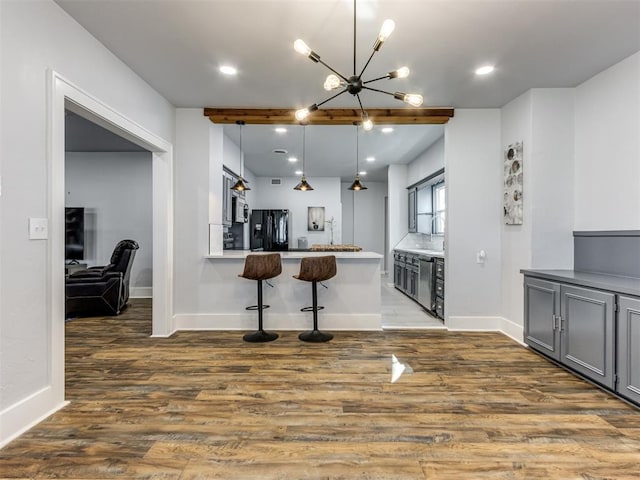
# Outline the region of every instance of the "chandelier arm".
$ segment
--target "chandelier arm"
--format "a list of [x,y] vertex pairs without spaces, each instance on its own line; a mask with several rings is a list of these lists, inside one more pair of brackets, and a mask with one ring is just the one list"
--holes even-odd
[[356,94],[356,97],[360,106],[360,108],[363,115],[365,112],[360,98],[359,94]]
[[318,59],[318,62],[325,66],[327,68],[331,71],[337,75],[343,80],[346,82],[348,82],[348,78],[347,78],[343,75],[337,71],[329,65],[320,59]]
[[321,102],[315,105],[318,107],[319,107],[324,104],[348,91],[349,90],[345,88],[345,89],[338,93]]
[[373,50],[369,58],[364,66],[362,70],[358,76],[358,78],[361,78],[369,64],[376,52],[376,50]]
[[390,78],[389,74],[386,74],[386,75],[373,79],[363,82],[363,86],[364,85],[375,82],[381,80]]
[[370,87],[364,86],[361,88],[368,90],[374,91],[385,94],[396,97],[395,96],[395,94],[393,93]]

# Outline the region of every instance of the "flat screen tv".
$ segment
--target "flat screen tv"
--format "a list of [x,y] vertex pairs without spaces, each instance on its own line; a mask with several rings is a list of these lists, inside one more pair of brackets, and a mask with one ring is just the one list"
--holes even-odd
[[65,231],[65,257],[68,263],[84,259],[84,235],[85,231],[84,222],[84,208],[80,207],[67,207],[65,210],[65,222],[66,226]]

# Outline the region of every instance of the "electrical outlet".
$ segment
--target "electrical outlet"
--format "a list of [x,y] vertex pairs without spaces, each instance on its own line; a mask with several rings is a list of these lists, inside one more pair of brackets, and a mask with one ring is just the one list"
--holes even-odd
[[48,239],[48,218],[29,218],[29,239]]

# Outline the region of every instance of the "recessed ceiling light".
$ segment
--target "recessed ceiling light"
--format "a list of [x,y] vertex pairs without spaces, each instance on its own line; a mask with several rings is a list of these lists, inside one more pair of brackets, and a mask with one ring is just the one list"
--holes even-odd
[[367,175],[367,172],[365,171],[361,171],[360,170],[359,175],[363,176]]
[[224,74],[227,75],[236,75],[238,70],[234,67],[229,65],[223,65],[219,67],[219,71]]
[[390,133],[394,131],[395,130],[391,127],[385,127],[380,130],[384,133]]
[[493,65],[486,65],[476,69],[475,72],[476,75],[486,75],[491,73],[495,70]]
[[371,156],[370,157],[366,157],[366,161],[370,163],[373,162],[375,162],[375,157]]
[[280,133],[286,133],[287,131],[287,129],[283,127],[276,127],[275,130],[275,132]]
[[301,175],[304,173],[300,170],[297,170],[294,172],[297,177],[297,175]]
[[295,157],[289,157],[288,160],[289,162],[293,163],[297,162],[298,159]]

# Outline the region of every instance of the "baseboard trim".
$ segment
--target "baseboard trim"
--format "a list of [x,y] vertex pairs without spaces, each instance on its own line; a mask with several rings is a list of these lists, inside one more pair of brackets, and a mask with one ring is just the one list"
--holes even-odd
[[130,290],[130,298],[152,298],[152,292],[153,288],[151,287],[131,287]]
[[[240,314],[179,314],[174,316],[174,326],[176,331],[183,330],[215,330],[248,331],[256,329],[257,318],[255,313],[242,313]],[[322,313],[322,317],[319,322],[321,330],[339,330],[382,331],[381,314],[334,314]],[[310,314],[291,314],[273,312],[270,316],[266,311],[263,322],[265,330],[281,330],[304,331],[312,328],[312,320]]]
[[524,346],[523,337],[523,327],[510,320],[503,317],[495,316],[449,316],[446,321],[446,327],[451,331],[490,331],[499,332],[505,335]]
[[59,402],[55,401],[52,387],[48,386],[11,405],[0,413],[0,424],[2,428],[0,432],[0,449],[57,411],[66,406],[69,402],[65,401]]

